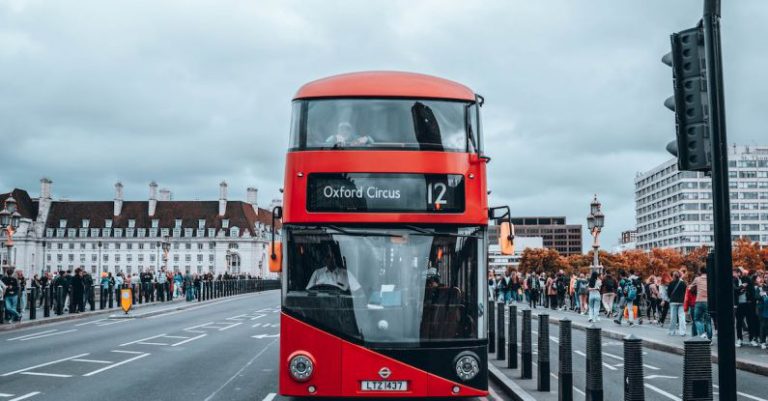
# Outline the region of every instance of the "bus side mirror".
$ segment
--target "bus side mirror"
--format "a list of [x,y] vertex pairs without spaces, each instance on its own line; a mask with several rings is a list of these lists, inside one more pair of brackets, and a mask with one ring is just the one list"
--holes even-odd
[[282,242],[273,242],[272,247],[272,251],[269,260],[269,268],[270,272],[276,273],[280,273],[282,270]]
[[500,226],[499,243],[500,250],[502,255],[514,255],[514,227],[509,220],[505,221],[502,221]]

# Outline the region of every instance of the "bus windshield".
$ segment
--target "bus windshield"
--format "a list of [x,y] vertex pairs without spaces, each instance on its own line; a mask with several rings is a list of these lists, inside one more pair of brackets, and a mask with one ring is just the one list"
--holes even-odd
[[364,149],[371,148],[472,152],[477,151],[476,129],[476,108],[475,103],[456,101],[409,99],[317,99],[295,101],[294,105],[291,141],[291,148],[296,150],[307,149]]
[[284,308],[287,313],[337,335],[366,343],[420,343],[434,341],[479,339],[480,333],[478,321],[480,310],[478,258],[481,240],[479,227],[387,229],[335,227],[287,227],[287,290],[284,294]]

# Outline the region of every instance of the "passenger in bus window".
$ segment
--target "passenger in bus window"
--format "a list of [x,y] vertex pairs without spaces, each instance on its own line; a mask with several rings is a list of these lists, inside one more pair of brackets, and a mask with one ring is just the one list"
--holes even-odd
[[325,142],[328,145],[335,147],[360,146],[373,144],[373,139],[369,136],[359,136],[354,134],[351,123],[346,122],[341,122],[338,126],[337,133],[327,138]]
[[336,261],[333,251],[329,249],[324,259],[324,265],[314,271],[306,287],[308,291],[323,286],[330,286],[335,287],[345,292],[350,291],[356,291],[361,288],[359,283],[354,276],[345,269],[339,266]]

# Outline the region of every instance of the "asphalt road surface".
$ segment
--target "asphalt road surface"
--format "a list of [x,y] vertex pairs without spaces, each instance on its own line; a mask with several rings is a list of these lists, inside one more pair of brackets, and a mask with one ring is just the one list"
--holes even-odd
[[[643,353],[645,400],[678,401],[682,398],[683,357],[678,355],[645,348]],[[609,400],[623,400],[623,342],[603,337],[602,346],[603,377],[604,399]],[[586,363],[586,331],[572,329],[572,346],[573,380],[575,388],[574,395],[576,400],[584,399]],[[737,370],[738,400],[753,401],[768,401],[768,396],[765,390],[766,377],[748,372]],[[559,325],[549,324],[550,343],[551,389],[556,395],[557,387],[558,351],[559,343]],[[533,360],[535,365],[538,358],[538,321],[534,319],[532,334],[534,355]],[[714,395],[717,400],[717,366],[713,365]],[[609,327],[615,323],[606,318],[597,324]],[[534,381],[538,372],[537,366],[533,366]],[[755,347],[755,352],[766,352]],[[519,332],[518,339],[523,338]],[[518,320],[518,331],[521,325]]]
[[[133,319],[109,319],[106,315],[15,330],[0,334],[0,401],[39,400],[87,400],[120,399],[139,401],[150,400],[261,400],[268,401],[285,399],[277,395],[277,368],[279,337],[279,291],[270,291],[207,302],[184,310],[170,310],[163,314]],[[498,389],[494,388],[490,400],[502,400]]]

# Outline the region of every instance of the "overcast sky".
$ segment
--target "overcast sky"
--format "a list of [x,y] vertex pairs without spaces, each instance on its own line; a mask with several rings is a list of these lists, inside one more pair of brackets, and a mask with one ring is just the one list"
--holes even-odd
[[[405,70],[436,75],[464,83],[487,98],[483,117],[488,153],[494,158],[489,167],[492,204],[510,203],[514,215],[566,215],[569,222],[584,224],[592,194],[597,192],[607,214],[604,244],[613,246],[620,231],[634,227],[633,177],[637,171],[644,171],[669,158],[663,148],[674,136],[674,117],[661,103],[671,92],[671,70],[659,61],[669,47],[669,33],[694,26],[701,16],[702,0],[585,1],[329,1],[125,1],[79,0],[75,2],[0,0],[0,193],[19,186],[37,197],[40,176],[54,179],[54,196],[80,200],[113,199],[113,183],[123,181],[127,199],[146,199],[151,179],[172,190],[176,199],[216,199],[220,179],[230,182],[230,198],[244,200],[246,186],[258,186],[262,205],[278,195],[288,137],[291,97],[302,83],[333,74],[364,70]],[[723,35],[727,115],[729,142],[768,144],[765,128],[768,89],[767,72],[768,0],[740,0],[723,2]]]

